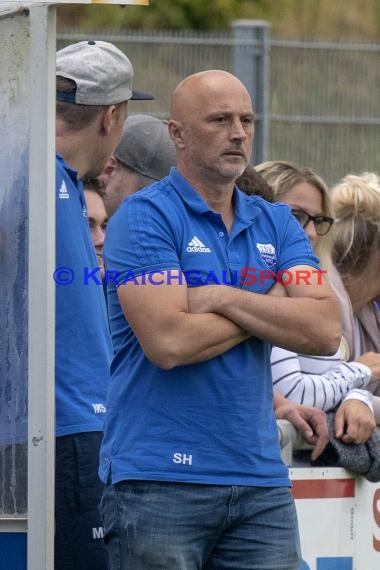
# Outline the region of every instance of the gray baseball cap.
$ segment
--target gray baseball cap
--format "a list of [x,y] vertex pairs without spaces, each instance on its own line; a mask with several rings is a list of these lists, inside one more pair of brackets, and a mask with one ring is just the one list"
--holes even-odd
[[56,53],[56,75],[75,81],[76,91],[68,93],[61,91],[57,92],[57,100],[86,105],[112,105],[132,99],[150,100],[155,98],[149,94],[132,90],[132,86],[134,73],[132,64],[128,58],[122,51],[112,44],[104,41],[84,41],[67,46]]
[[128,117],[125,123],[121,140],[113,154],[118,160],[131,169],[152,180],[160,180],[169,174],[170,168],[176,164],[176,155],[175,146],[169,134],[166,121],[157,118],[149,115],[137,114]]

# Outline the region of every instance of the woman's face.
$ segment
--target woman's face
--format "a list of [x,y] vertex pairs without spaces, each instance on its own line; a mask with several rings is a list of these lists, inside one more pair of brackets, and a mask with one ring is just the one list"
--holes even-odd
[[[297,184],[290,190],[280,197],[280,201],[288,204],[292,209],[302,211],[311,216],[318,216],[323,215],[322,193],[316,187],[306,182],[302,182]],[[313,220],[309,220],[304,229],[312,244],[313,248],[317,245],[319,237],[316,231],[315,225]]]

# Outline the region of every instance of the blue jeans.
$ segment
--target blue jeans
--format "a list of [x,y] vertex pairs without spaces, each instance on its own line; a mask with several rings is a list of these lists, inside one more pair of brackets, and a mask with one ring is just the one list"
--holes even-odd
[[101,505],[104,524],[104,537],[109,549],[111,570],[299,570],[301,559],[296,512],[294,503],[289,488],[270,488],[172,483],[149,481],[125,481],[105,488]]

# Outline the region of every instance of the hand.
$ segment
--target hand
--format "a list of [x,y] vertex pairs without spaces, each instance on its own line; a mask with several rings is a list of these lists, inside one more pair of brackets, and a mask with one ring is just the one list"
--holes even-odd
[[[217,308],[218,300],[219,299],[228,292],[227,288],[230,289],[230,287],[223,285],[207,285],[203,286],[188,288],[188,308],[190,313],[195,313],[202,314],[212,312],[218,312]],[[277,297],[288,297],[286,287],[278,283],[276,283],[268,290],[267,295]]]
[[372,374],[372,378],[370,383],[380,381],[380,353],[372,352],[368,352],[355,359],[356,362],[362,363],[370,368]]
[[221,294],[225,286],[219,285],[204,285],[206,286],[193,287],[187,289],[188,299],[188,309],[190,313],[196,313],[201,314],[215,312],[215,296]]
[[350,399],[343,402],[339,407],[335,416],[335,437],[342,440],[343,443],[353,443],[358,444],[365,443],[372,433],[376,425],[373,413],[365,403],[359,400]]
[[329,440],[329,436],[325,412],[317,408],[294,403],[284,397],[279,392],[274,392],[274,399],[275,415],[277,419],[285,419],[291,422],[294,426],[302,435],[305,441],[309,444],[314,446],[311,456],[311,460],[316,460],[325,448]]

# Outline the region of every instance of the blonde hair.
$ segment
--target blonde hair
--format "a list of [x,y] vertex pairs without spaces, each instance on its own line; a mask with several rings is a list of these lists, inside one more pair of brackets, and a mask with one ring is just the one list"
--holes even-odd
[[[314,172],[311,168],[299,166],[292,162],[276,160],[278,161],[268,161],[255,166],[255,169],[261,176],[271,187],[273,191],[275,201],[280,201],[291,190],[297,185],[305,182],[313,186],[320,191],[322,199],[322,215],[332,218],[332,209],[330,197],[327,185],[319,175]],[[331,238],[328,234],[319,238],[315,251],[320,258],[322,267],[328,268],[330,265]]]
[[[344,177],[341,182],[334,187],[331,192],[332,204],[336,220],[334,231],[334,238],[332,252],[333,261],[343,277],[347,275],[357,276],[374,261],[374,256],[380,252],[380,182],[378,174],[365,172],[359,175],[350,174]],[[373,269],[379,271],[379,267]]]

